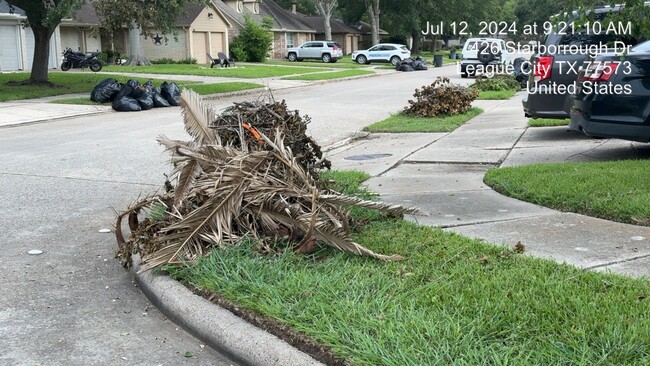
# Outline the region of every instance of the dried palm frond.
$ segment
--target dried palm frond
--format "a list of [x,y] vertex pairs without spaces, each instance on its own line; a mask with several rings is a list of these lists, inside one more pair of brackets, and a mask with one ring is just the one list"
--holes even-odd
[[[212,138],[206,128],[204,117],[209,115],[199,97],[187,91],[181,96],[186,128],[194,140],[187,142],[172,140],[162,136],[157,140],[172,154],[174,169],[170,178],[176,185],[170,193],[145,198],[118,215],[117,227],[121,227],[122,217],[129,216],[132,234],[128,240],[124,240],[120,229],[118,237],[119,255],[127,266],[132,253],[142,254],[142,271],[168,264],[191,262],[215,249],[239,244],[243,238],[253,238],[262,242],[269,238],[288,237],[294,249],[301,254],[312,251],[318,242],[343,251],[385,260],[397,260],[401,256],[379,254],[352,241],[349,236],[349,220],[346,208],[353,205],[385,211],[394,215],[417,214],[418,210],[345,196],[319,187],[317,171],[310,159],[295,156],[297,146],[288,144],[296,141],[286,136],[286,117],[281,114],[283,109],[251,104],[246,106],[268,117],[279,118],[276,128],[269,133],[271,127],[257,119],[250,120],[248,111],[234,119],[231,110],[216,119],[222,123]],[[165,208],[167,215],[157,223],[148,218],[138,223],[137,213],[154,205]],[[224,120],[239,123],[224,130]],[[238,104],[235,109],[242,109],[245,104]],[[257,129],[255,134],[250,133],[253,126]],[[298,113],[289,115],[295,119]]]

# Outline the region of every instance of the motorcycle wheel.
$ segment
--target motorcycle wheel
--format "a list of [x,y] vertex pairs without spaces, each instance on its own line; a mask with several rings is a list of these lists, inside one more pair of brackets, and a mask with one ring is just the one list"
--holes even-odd
[[72,66],[70,61],[64,61],[61,65],[61,70],[64,71],[68,71],[71,67]]
[[90,69],[94,72],[98,72],[101,71],[102,67],[102,66],[101,62],[94,60],[89,63],[89,65]]

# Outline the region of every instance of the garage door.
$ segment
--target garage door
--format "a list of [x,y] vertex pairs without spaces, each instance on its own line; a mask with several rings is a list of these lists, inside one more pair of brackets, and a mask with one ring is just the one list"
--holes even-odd
[[222,52],[227,53],[224,49],[223,41],[224,33],[219,32],[215,33],[211,33],[211,52],[210,52],[215,58],[218,53],[218,52]]
[[19,31],[19,27],[14,25],[7,26],[5,25],[0,25],[0,71],[15,70],[19,69],[20,65]]
[[[202,64],[207,63],[207,58],[206,54],[207,50],[206,44],[207,44],[206,32],[193,32],[193,56],[197,61],[197,63]],[[214,54],[213,57],[217,57]]]

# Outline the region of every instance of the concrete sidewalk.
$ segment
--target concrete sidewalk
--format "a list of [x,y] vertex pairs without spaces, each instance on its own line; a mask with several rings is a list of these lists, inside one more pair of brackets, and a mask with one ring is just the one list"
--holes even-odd
[[650,228],[612,222],[571,213],[564,213],[506,197],[495,192],[483,183],[483,175],[490,167],[520,165],[543,162],[584,161],[610,160],[624,158],[644,158],[650,155],[650,149],[647,145],[618,140],[595,140],[562,127],[538,128],[527,128],[521,109],[520,96],[506,101],[476,101],[475,105],[486,111],[452,132],[444,134],[371,134],[368,138],[330,152],[329,157],[336,169],[359,169],[367,172],[373,176],[366,184],[370,190],[379,193],[382,200],[408,206],[417,206],[431,215],[411,218],[423,224],[441,227],[460,234],[511,247],[520,242],[524,244],[528,254],[571,264],[587,269],[608,270],[634,276],[650,276]]

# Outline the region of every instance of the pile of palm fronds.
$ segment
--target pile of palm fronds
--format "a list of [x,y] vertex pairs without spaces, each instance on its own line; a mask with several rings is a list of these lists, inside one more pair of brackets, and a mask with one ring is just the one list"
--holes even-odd
[[[168,192],[143,199],[117,216],[116,233],[119,249],[118,255],[126,266],[131,265],[131,256],[136,253],[142,256],[142,271],[163,265],[190,262],[216,248],[236,245],[244,239],[259,241],[261,248],[268,247],[267,243],[282,239],[300,253],[312,252],[319,242],[341,250],[382,259],[398,259],[402,257],[378,254],[353,242],[349,237],[347,206],[356,205],[377,209],[393,214],[416,213],[416,210],[353,198],[319,188],[316,177],[306,171],[314,166],[300,164],[285,141],[294,141],[280,126],[269,132],[274,138],[267,137],[264,122],[255,118],[260,115],[247,113],[233,114],[236,109],[246,108],[242,103],[218,117],[204,104],[199,96],[189,91],[183,91],[181,103],[186,128],[193,141],[175,141],[162,136],[157,140],[171,152],[174,169],[171,179],[175,184],[166,183]],[[127,241],[122,234],[122,219],[127,216],[131,234]],[[251,105],[259,111],[268,109],[276,113],[272,106]],[[251,146],[264,146],[252,150]],[[224,121],[230,121],[226,129]]]

